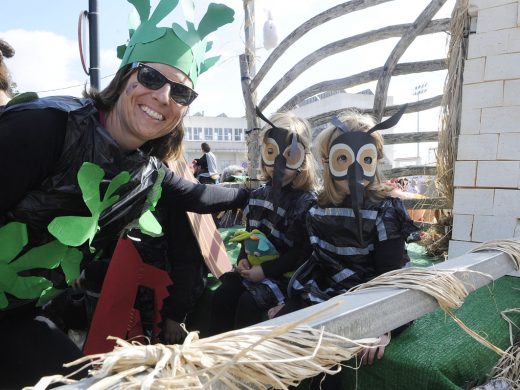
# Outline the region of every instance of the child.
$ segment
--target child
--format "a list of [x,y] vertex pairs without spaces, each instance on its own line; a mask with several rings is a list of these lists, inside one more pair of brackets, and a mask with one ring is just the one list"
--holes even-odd
[[244,210],[247,230],[259,229],[274,246],[278,252],[277,258],[258,265],[251,265],[247,259],[244,244],[239,255],[236,270],[225,274],[221,278],[222,284],[214,295],[210,333],[215,334],[251,325],[261,321],[267,310],[284,302],[289,278],[283,274],[296,270],[309,256],[312,249],[306,234],[305,219],[307,212],[315,203],[315,165],[310,150],[311,131],[308,122],[289,113],[278,113],[273,115],[270,122],[257,110],[258,115],[267,123],[262,138],[261,152],[262,158],[261,164],[263,174],[269,182],[264,186],[252,191],[248,205]]
[[[376,126],[371,116],[350,112],[341,120],[333,118],[333,125],[322,132],[317,141],[317,151],[323,164],[323,189],[318,195],[317,205],[310,210],[307,217],[307,229],[313,248],[312,255],[291,279],[291,297],[278,316],[301,308],[327,300],[388,271],[402,268],[407,261],[405,250],[405,239],[412,233],[418,230],[409,217],[400,199],[388,196],[392,188],[382,185],[377,166],[378,161],[383,158],[383,138],[376,130],[388,128],[396,124],[403,112],[404,107],[396,115]],[[379,359],[384,354],[384,347],[370,349],[364,359],[372,363],[376,352]]]

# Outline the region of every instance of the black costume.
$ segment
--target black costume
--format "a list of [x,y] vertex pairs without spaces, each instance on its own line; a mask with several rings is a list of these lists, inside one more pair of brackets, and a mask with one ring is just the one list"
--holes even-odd
[[300,294],[303,300],[310,304],[318,303],[345,292],[352,287],[370,280],[383,273],[403,267],[408,260],[404,249],[405,239],[418,230],[408,215],[401,200],[397,198],[386,198],[378,202],[366,202],[361,212],[362,219],[363,245],[360,244],[356,234],[358,226],[354,213],[350,205],[350,197],[347,197],[341,206],[331,206],[324,208],[315,205],[307,214],[307,228],[313,248],[312,256],[308,260],[294,275],[291,287],[293,295]]
[[[275,210],[272,201],[272,186],[269,184],[252,192],[247,206],[244,211],[247,221],[247,230],[257,229],[261,231],[278,250],[280,258],[260,264],[266,278],[258,283],[243,280],[237,272],[231,272],[224,274],[221,278],[222,284],[215,293],[212,309],[212,316],[211,333],[216,334],[229,330],[254,324],[261,321],[263,313],[268,309],[284,302],[286,295],[288,280],[283,274],[295,270],[307,259],[312,250],[305,229],[305,216],[308,210],[315,204],[316,198],[313,192],[293,189],[289,184],[282,188],[278,206]],[[243,244],[238,259],[247,258]]]
[[[90,216],[91,212],[84,202],[82,191],[78,186],[77,173],[86,161],[103,169],[104,175],[98,192],[102,200],[113,178],[123,171],[129,172],[129,181],[115,190],[117,201],[102,211],[98,221],[99,230],[90,245],[86,243],[72,250],[81,252],[82,266],[115,240],[127,225],[139,218],[148,208],[147,195],[162,175],[162,202],[165,206],[202,213],[238,207],[244,204],[247,198],[247,191],[211,187],[195,184],[176,176],[154,157],[150,157],[138,150],[130,153],[122,151],[100,122],[100,114],[91,100],[68,97],[49,97],[26,103],[8,105],[0,114],[0,164],[3,168],[0,172],[2,187],[0,194],[0,228],[14,221],[27,225],[28,243],[20,254],[56,240],[47,230],[49,223],[58,216]],[[18,320],[33,321],[37,299],[28,299],[6,294],[8,306],[0,311],[2,343],[10,352],[1,359],[0,364],[15,382],[2,378],[0,385],[19,386],[23,384],[32,384],[39,376],[58,372],[38,371],[38,366],[33,366],[29,374],[24,366],[16,365],[15,352],[27,353],[16,348],[17,340],[11,338]],[[67,288],[67,283],[62,266],[50,269],[36,267],[23,272],[23,276],[37,276],[53,287],[44,291],[39,299],[49,298]],[[69,351],[61,356],[54,349],[47,351],[47,361],[65,362],[76,358],[80,355],[79,351]],[[15,265],[19,257],[9,263]],[[30,351],[37,356],[39,351]],[[62,342],[68,339],[64,335]],[[95,249],[94,254],[89,246]]]

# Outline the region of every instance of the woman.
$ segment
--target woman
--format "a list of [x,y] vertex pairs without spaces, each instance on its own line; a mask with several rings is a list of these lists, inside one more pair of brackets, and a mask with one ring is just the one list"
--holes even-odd
[[212,4],[198,31],[177,35],[173,29],[155,26],[172,10],[160,6],[152,14],[155,23],[148,23],[141,14],[142,23],[135,31],[125,49],[121,66],[111,83],[102,92],[90,92],[85,99],[66,97],[51,97],[8,106],[0,114],[0,162],[4,168],[0,174],[0,258],[4,264],[0,294],[0,342],[10,353],[1,355],[0,363],[6,374],[0,380],[0,387],[15,388],[34,383],[42,375],[64,372],[61,365],[82,355],[51,323],[35,320],[39,308],[68,287],[79,275],[80,269],[97,257],[130,227],[140,226],[144,232],[160,234],[160,230],[150,213],[161,196],[165,206],[202,213],[238,207],[247,201],[247,191],[197,185],[175,176],[160,161],[181,155],[183,132],[182,120],[196,95],[192,87],[199,74],[213,64],[191,50],[192,45],[206,45],[205,36],[233,19],[233,11],[227,7]]
[[14,49],[4,40],[0,39],[0,106],[4,106],[10,99],[11,80],[9,72],[5,64],[4,58],[11,58],[14,54]]

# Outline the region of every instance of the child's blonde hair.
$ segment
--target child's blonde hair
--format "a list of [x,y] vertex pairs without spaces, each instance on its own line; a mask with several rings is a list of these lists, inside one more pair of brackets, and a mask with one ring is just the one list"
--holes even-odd
[[[323,187],[318,196],[318,205],[324,207],[331,204],[338,205],[344,200],[345,194],[338,189],[337,184],[330,172],[329,165],[324,162],[328,160],[331,143],[343,132],[332,125],[321,132],[316,140],[316,151],[323,166]],[[340,121],[344,123],[350,131],[366,132],[376,125],[375,121],[373,117],[369,115],[360,113],[354,110],[348,110],[339,116]],[[389,186],[385,186],[382,182],[381,174],[376,166],[375,180],[366,187],[365,192],[368,198],[372,200],[380,199],[388,195],[391,189]],[[384,141],[382,135],[377,131],[370,134],[374,140],[377,151],[377,158],[378,162],[385,156],[383,151]]]
[[[315,160],[310,150],[311,141],[312,137],[310,124],[307,120],[300,118],[289,112],[275,113],[268,119],[276,126],[287,130],[298,135],[300,143],[305,147],[305,158],[302,166],[298,169],[299,173],[294,179],[291,184],[293,188],[301,190],[312,191],[316,190],[317,185],[316,168]],[[262,130],[260,138],[265,144],[267,132],[272,127],[267,123]],[[265,179],[270,177],[262,160],[261,161],[261,172]]]

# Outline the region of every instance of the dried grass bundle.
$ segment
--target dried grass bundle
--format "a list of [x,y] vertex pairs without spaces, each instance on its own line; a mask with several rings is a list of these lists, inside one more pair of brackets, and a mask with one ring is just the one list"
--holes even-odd
[[437,174],[436,183],[439,194],[448,200],[452,205],[453,199],[453,169],[456,158],[457,142],[460,126],[462,94],[463,75],[468,43],[467,40],[467,33],[469,30],[470,19],[468,13],[468,0],[457,0],[456,4],[452,13],[450,31],[451,31],[448,55],[448,74],[445,82],[443,98],[441,104],[440,124],[437,157]]
[[[131,389],[211,389],[217,382],[229,389],[263,389],[267,388],[286,389],[290,386],[295,386],[304,379],[323,372],[334,374],[340,371],[340,363],[353,357],[365,346],[377,344],[378,339],[366,339],[355,341],[317,329],[299,325],[307,319],[279,327],[251,327],[199,340],[197,332],[190,332],[183,345],[143,345],[114,338],[118,344],[111,353],[88,356],[68,364],[68,366],[89,362],[94,368],[90,375],[101,379],[90,389],[106,389],[116,384],[120,387]],[[44,389],[39,384],[46,386],[63,380],[63,376],[42,379],[34,389]]]
[[508,388],[515,390],[520,390],[520,344],[515,344],[517,345],[510,346],[494,368],[492,374],[493,379],[500,379],[508,383],[511,386]]
[[509,255],[515,264],[516,270],[520,270],[520,241],[511,239],[504,239],[500,240],[496,240],[488,241],[484,243],[469,252],[475,252],[487,250],[496,250],[501,251]]
[[469,328],[459,319],[452,313],[450,309],[459,308],[463,303],[468,293],[467,289],[459,278],[455,274],[463,275],[476,274],[488,277],[492,279],[490,275],[484,274],[476,271],[468,270],[425,268],[419,268],[411,267],[388,272],[377,277],[368,282],[352,288],[349,292],[365,289],[392,287],[416,290],[421,291],[431,296],[436,299],[440,307],[467,333],[477,341],[500,355],[504,355],[506,352],[497,347]]

